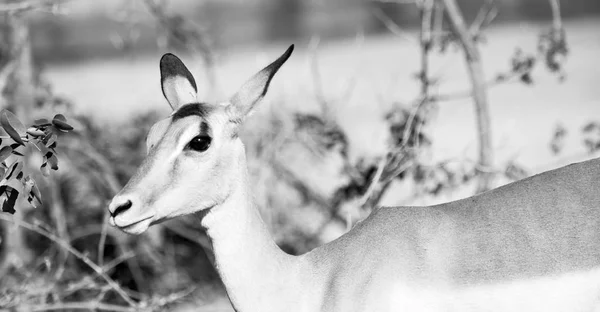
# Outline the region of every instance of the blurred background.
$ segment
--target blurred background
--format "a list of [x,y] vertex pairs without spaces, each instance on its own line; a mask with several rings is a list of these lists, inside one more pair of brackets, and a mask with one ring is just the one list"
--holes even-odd
[[[162,53],[171,52],[180,56],[196,77],[201,97],[210,102],[226,100],[248,78],[276,58],[293,42],[296,52],[275,77],[268,94],[243,130],[256,202],[277,243],[289,254],[301,254],[341,236],[378,205],[421,205],[439,203],[469,196],[540,172],[598,156],[600,136],[600,2],[595,0],[484,0],[201,0],[23,0],[0,2],[0,106],[13,112],[26,125],[61,112],[76,130],[58,136],[56,150],[60,169],[43,178],[39,166],[48,160],[31,148],[23,151],[24,169],[37,183],[44,203],[34,210],[24,197],[17,201],[14,214],[0,211],[0,309],[15,311],[82,310],[232,311],[222,286],[203,249],[210,244],[196,221],[185,217],[155,226],[137,238],[107,226],[107,204],[135,171],[145,155],[145,137],[151,125],[171,112],[161,93],[158,62]],[[0,186],[9,183],[4,173]]]

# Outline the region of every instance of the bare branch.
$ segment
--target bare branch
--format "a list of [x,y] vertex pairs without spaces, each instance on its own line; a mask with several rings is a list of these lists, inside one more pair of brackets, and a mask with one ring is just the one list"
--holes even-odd
[[[451,26],[453,31],[457,36],[463,49],[471,83],[473,90],[473,95],[477,120],[479,139],[479,165],[482,167],[492,167],[493,157],[493,153],[491,141],[491,129],[487,93],[484,74],[479,51],[474,41],[471,33],[465,23],[464,18],[455,0],[439,0],[443,4]],[[486,172],[480,172],[480,182],[478,186],[478,192],[485,191],[491,187],[491,180],[492,176]]]
[[77,258],[83,262],[108,283],[114,291],[122,297],[130,306],[135,307],[136,304],[129,296],[119,285],[119,284],[107,275],[102,268],[89,259],[86,255],[73,248],[70,244],[52,233],[38,226],[19,220],[7,215],[0,213],[0,219],[26,229],[32,231],[49,239],[72,254]]
[[327,104],[327,99],[326,99],[322,84],[322,77],[319,70],[318,61],[317,51],[320,40],[320,37],[312,37],[309,43],[309,61],[310,71],[312,79],[314,91],[316,99],[320,106],[321,114],[327,117],[327,120],[330,116],[329,106]]
[[477,36],[481,30],[487,26],[497,15],[498,12],[495,6],[495,0],[486,0],[483,4],[476,17],[472,23],[469,30],[473,36]]
[[108,209],[105,209],[105,211],[103,219],[103,223],[100,238],[98,245],[98,265],[103,267],[104,255],[108,227],[109,212]]
[[[525,68],[518,71],[512,71],[506,74],[499,74],[495,77],[486,81],[484,84],[487,89],[497,86],[503,83],[506,83],[528,72],[531,69]],[[469,90],[464,90],[451,93],[441,94],[431,96],[429,100],[438,102],[449,101],[471,98],[473,97],[473,89]]]
[[359,206],[364,206],[372,195],[380,181],[382,174],[387,162],[387,157],[383,157],[379,162],[376,173],[375,173],[367,190],[362,196],[359,201]]
[[88,310],[92,311],[101,310],[105,311],[128,312],[137,311],[137,309],[130,307],[125,307],[111,304],[96,302],[68,302],[62,303],[41,305],[31,306],[27,306],[27,311],[53,311],[76,310]]
[[549,0],[552,12],[553,22],[553,27],[555,31],[559,31],[563,28],[562,23],[562,21],[560,9],[560,5],[559,0]]
[[416,42],[416,40],[409,34],[399,26],[392,20],[380,9],[377,8],[372,10],[375,17],[379,19],[386,27],[389,31],[395,35],[396,35],[401,38],[411,42]]
[[429,55],[432,45],[432,26],[433,18],[432,20],[434,1],[432,0],[423,0],[421,8],[421,22],[420,43],[421,65],[421,70],[419,73],[419,79],[421,82],[421,96],[424,100],[428,98],[430,84],[429,77]]

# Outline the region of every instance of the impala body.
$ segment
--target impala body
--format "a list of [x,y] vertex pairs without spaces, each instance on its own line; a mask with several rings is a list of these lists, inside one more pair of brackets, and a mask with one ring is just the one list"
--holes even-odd
[[160,61],[162,91],[174,111],[169,117],[155,124],[147,139],[148,155],[138,171],[110,204],[111,224],[131,234],[140,234],[153,224],[182,215],[194,214],[211,239],[216,268],[222,279],[234,308],[238,311],[498,311],[600,311],[600,160],[592,160],[541,174],[470,198],[431,207],[381,207],[340,238],[301,256],[292,256],[282,252],[274,242],[253,203],[243,144],[238,136],[239,126],[251,110],[265,95],[272,77],[292,53],[292,46],[282,56],[251,78],[230,101],[220,104],[198,103],[195,80],[183,64],[175,55],[167,54]]

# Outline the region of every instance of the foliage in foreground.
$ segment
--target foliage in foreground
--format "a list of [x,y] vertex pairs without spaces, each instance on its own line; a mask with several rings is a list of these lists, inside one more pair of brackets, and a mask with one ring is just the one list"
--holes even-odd
[[28,144],[34,146],[41,154],[43,159],[39,170],[45,177],[49,176],[49,169],[58,170],[58,159],[56,155],[58,132],[67,132],[73,130],[72,126],[68,124],[63,114],[56,114],[51,121],[47,119],[37,119],[32,126],[26,129],[18,118],[8,110],[3,110],[0,114],[0,124],[9,137],[0,138],[0,192],[1,212],[15,214],[15,206],[20,194],[26,196],[27,200],[34,208],[42,204],[41,194],[34,179],[30,175],[23,171],[25,159],[22,149]]

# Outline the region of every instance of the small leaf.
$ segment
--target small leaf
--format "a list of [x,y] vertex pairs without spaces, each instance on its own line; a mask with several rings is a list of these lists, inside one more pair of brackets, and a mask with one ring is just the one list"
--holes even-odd
[[2,110],[0,117],[0,124],[11,138],[16,142],[22,145],[25,145],[21,137],[21,133],[25,134],[26,131],[24,126],[14,114],[7,110]]
[[23,157],[25,155],[17,151],[13,151],[12,154]]
[[11,165],[7,171],[7,174],[5,178],[6,180],[10,180],[16,178],[22,170],[23,166],[23,162],[20,160],[18,160]]
[[53,124],[54,122],[55,121],[59,121],[66,122],[67,120],[65,116],[61,114],[56,114],[53,118]]
[[0,162],[2,162],[6,160],[11,154],[13,152],[13,148],[9,146],[5,146],[0,149]]
[[57,135],[56,134],[52,134],[48,139],[45,144],[48,148],[49,147],[55,143],[57,139]]
[[51,154],[48,158],[47,156],[48,162],[50,164],[50,168],[54,170],[58,170],[58,159],[55,154]]
[[37,137],[45,135],[44,131],[41,130],[35,127],[29,127],[26,132],[30,135],[34,137]]
[[57,129],[65,132],[70,131],[74,129],[72,126],[65,122],[58,120],[53,120],[52,122],[53,124]]

